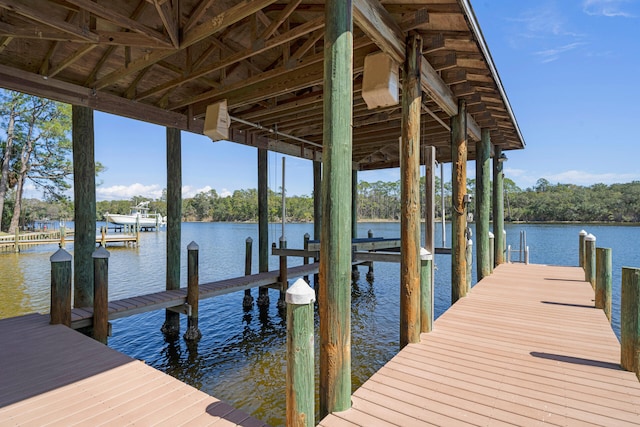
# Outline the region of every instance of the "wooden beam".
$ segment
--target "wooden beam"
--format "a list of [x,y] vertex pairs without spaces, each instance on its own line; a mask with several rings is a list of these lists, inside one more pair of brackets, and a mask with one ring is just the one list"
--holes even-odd
[[422,57],[421,71],[422,75],[421,80],[422,90],[427,93],[432,100],[449,116],[453,116],[457,115],[458,109],[456,97],[432,66],[426,58]]
[[269,26],[260,34],[259,39],[266,40],[270,38],[277,30],[280,26],[295,10],[301,2],[301,0],[292,0],[294,1],[289,1],[287,5],[280,14],[277,19],[273,20]]
[[154,4],[157,11],[163,23],[164,27],[168,34],[174,47],[177,48],[179,47],[179,24],[176,20],[176,16],[170,1],[164,1],[154,0]]
[[452,178],[452,250],[451,267],[452,305],[467,294],[467,282],[466,275],[467,265],[465,256],[467,243],[466,232],[466,217],[467,213],[466,190],[467,171],[466,170],[467,156],[466,105],[464,100],[459,100],[458,114],[451,119]]
[[374,41],[377,46],[399,64],[404,63],[405,57],[405,44],[403,32],[393,18],[380,3],[378,0],[353,0],[353,15],[354,21],[358,27]]
[[51,78],[55,76],[62,71],[80,59],[86,54],[98,46],[99,45],[93,44],[83,46],[52,69],[47,73],[47,77]]

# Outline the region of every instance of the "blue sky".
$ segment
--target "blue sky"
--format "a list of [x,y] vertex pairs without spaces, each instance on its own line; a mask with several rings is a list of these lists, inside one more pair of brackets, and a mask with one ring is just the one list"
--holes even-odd
[[[542,176],[552,182],[586,185],[640,180],[640,138],[638,134],[640,87],[637,82],[640,66],[640,0],[472,0],[472,4],[526,142],[526,150],[507,152],[506,175],[522,188],[531,187]],[[108,169],[98,177],[97,199],[128,199],[136,195],[159,197],[166,184],[165,128],[95,112],[96,159]],[[187,197],[213,188],[220,194],[228,194],[238,189],[256,188],[256,149],[226,142],[213,142],[205,137],[183,132],[183,195]],[[312,164],[308,161],[287,157],[286,186],[288,194],[310,194],[312,190]],[[280,188],[280,154],[270,153],[269,187]],[[370,181],[399,179],[399,170],[361,172],[358,179]],[[469,162],[469,173],[473,177],[474,163]],[[445,168],[445,179],[450,180],[450,171]]]

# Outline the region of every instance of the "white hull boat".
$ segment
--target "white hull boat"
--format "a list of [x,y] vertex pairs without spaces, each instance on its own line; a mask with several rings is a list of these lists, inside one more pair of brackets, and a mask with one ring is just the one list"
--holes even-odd
[[136,225],[142,228],[160,227],[166,225],[166,217],[162,217],[160,213],[149,213],[149,208],[148,206],[149,202],[143,202],[131,208],[130,214],[113,214],[107,213],[104,215],[106,221],[114,224],[121,225],[134,226]]

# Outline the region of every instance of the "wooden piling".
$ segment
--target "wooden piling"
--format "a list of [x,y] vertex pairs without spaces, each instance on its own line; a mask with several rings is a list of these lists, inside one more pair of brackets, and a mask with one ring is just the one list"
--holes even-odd
[[19,231],[19,227],[16,227],[14,231],[14,251],[15,253],[19,253],[19,239],[20,235]]
[[[258,254],[259,263],[258,268],[259,272],[267,272],[269,268],[268,210],[268,151],[263,148],[258,148],[258,242]],[[260,308],[269,306],[269,289],[266,287],[260,287],[258,293],[257,304]]]
[[183,337],[186,341],[192,341],[199,340],[202,336],[199,327],[199,247],[193,240],[187,247],[188,252],[187,261],[188,276],[187,297],[187,314],[188,318],[187,329]]
[[471,290],[472,276],[473,254],[473,240],[468,239],[465,249],[466,269],[466,294]]
[[585,230],[581,230],[579,233],[579,266],[583,268],[584,270],[585,265],[584,261],[585,251],[585,238],[588,234]]
[[[288,277],[287,256],[281,255],[279,258],[279,268],[280,274],[279,278],[280,286],[280,294],[279,299],[277,304],[279,309],[285,309],[286,307],[285,300],[286,296],[286,292],[288,288]],[[279,240],[279,249],[287,249],[287,242],[285,237],[281,236]]]
[[[321,236],[322,210],[322,162],[317,161],[313,161],[313,186],[314,208],[314,240],[319,240]],[[314,286],[318,287],[319,281],[319,274],[314,274]],[[315,257],[314,261],[319,263],[319,257]]]
[[494,267],[495,267],[505,262],[504,257],[505,255],[506,241],[504,230],[504,178],[503,167],[502,150],[498,145],[494,146],[493,171],[493,230],[495,242],[494,247]]
[[106,345],[109,334],[109,327],[108,316],[109,312],[108,303],[108,260],[110,255],[104,246],[99,246],[92,255],[93,261],[94,290],[93,313],[93,329],[92,333],[94,339]]
[[[371,260],[368,264],[368,271],[366,276],[366,280],[371,284],[374,280],[374,264]],[[374,235],[372,230],[370,229],[369,229],[367,234],[369,239],[372,239]]]
[[349,182],[352,163],[353,46],[352,0],[326,0],[325,5],[323,134],[322,219],[319,298],[320,330],[320,417],[325,417],[328,413],[346,410],[351,406],[351,235],[350,229],[351,223],[350,207],[351,199],[351,186],[343,183]]
[[[358,215],[357,211],[358,201],[358,185],[357,170],[353,168],[352,173],[352,179],[351,183],[352,187],[352,198],[351,213],[352,217],[351,226],[351,235],[352,239],[356,239],[358,237],[357,228],[357,221]],[[359,280],[360,274],[358,269],[358,265],[354,264],[352,266],[352,280],[355,281]]]
[[[180,253],[182,209],[181,192],[182,183],[181,140],[180,130],[175,128],[166,128],[166,150],[167,172],[167,214],[166,237],[166,290],[176,290],[180,288]],[[180,314],[166,309],[165,314],[165,322],[162,328],[163,333],[172,336],[178,336],[180,328]]]
[[484,127],[481,132],[481,140],[476,143],[476,198],[475,202],[476,224],[476,244],[477,282],[491,273],[491,261],[489,237],[489,233],[491,202],[490,176],[491,172],[490,157],[491,147],[490,130]]
[[592,234],[588,234],[585,238],[585,281],[589,282],[595,291],[596,269],[596,253],[595,249],[596,241],[596,237]]
[[[435,199],[436,191],[435,187],[436,179],[436,148],[433,146],[428,146],[424,148],[425,162],[425,209],[424,213],[425,227],[425,248],[433,258],[435,251]],[[433,290],[435,282],[435,272],[433,259],[431,260],[429,276],[431,281],[429,289]]]
[[[308,252],[308,249],[310,237],[309,233],[305,233],[303,237],[303,249]],[[309,258],[304,256],[303,261],[303,265],[308,265],[309,263]],[[308,283],[309,283],[309,277],[308,275],[303,277],[303,280]]]
[[66,227],[63,225],[61,225],[60,228],[60,246],[61,248],[65,248],[66,244],[65,237],[66,239]]
[[493,272],[494,267],[495,263],[495,237],[493,233],[489,231],[489,254],[490,260],[489,267],[490,265],[489,271],[491,275]]
[[73,303],[75,307],[91,307],[93,303],[93,264],[92,255],[95,249],[96,222],[95,167],[94,127],[93,110],[84,106],[72,105],[72,142],[73,146],[74,214],[75,231],[74,236],[74,294]]
[[287,359],[286,382],[286,406],[287,426],[298,427],[315,427],[315,396],[314,341],[314,312],[315,292],[304,280],[299,279],[286,291],[287,315]]
[[421,285],[420,294],[421,307],[420,314],[420,322],[421,326],[420,331],[424,333],[432,332],[433,326],[434,300],[433,296],[432,275],[433,254],[424,248],[421,248],[420,253],[421,262],[420,287]]
[[609,320],[611,322],[612,293],[612,252],[611,248],[596,248],[596,282],[595,303],[595,307],[602,309]]
[[452,214],[452,242],[451,269],[452,293],[451,300],[452,304],[466,295],[467,284],[466,275],[466,246],[467,240],[465,236],[466,232],[467,203],[465,203],[467,174],[466,172],[467,150],[466,104],[464,99],[460,99],[458,103],[458,114],[451,118],[452,158],[452,201],[453,205]]
[[621,367],[628,371],[635,372],[640,379],[640,364],[639,360],[640,352],[640,268],[634,268],[622,267],[621,301]]
[[[252,269],[252,243],[253,241],[251,237],[247,237],[245,244],[245,268],[244,275],[251,275]],[[245,308],[251,308],[253,304],[253,298],[251,294],[251,289],[247,289],[244,291],[243,306]]]
[[63,324],[67,326],[71,326],[71,306],[72,270],[71,266],[72,256],[65,250],[61,248],[50,257],[51,267],[51,291],[50,314],[50,324]]

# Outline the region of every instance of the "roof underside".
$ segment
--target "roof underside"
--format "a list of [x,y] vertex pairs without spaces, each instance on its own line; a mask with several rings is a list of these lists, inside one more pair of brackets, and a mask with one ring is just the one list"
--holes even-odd
[[[223,0],[0,0],[0,86],[201,134],[207,105],[226,98],[232,119],[230,140],[311,159],[320,159],[322,148],[324,1],[306,0],[279,1],[271,0],[235,1]],[[525,148],[523,140],[468,0],[354,0],[353,65],[353,160],[361,170],[398,166],[402,104],[369,110],[361,95],[365,55],[382,50],[399,60],[404,53],[393,53],[393,44],[402,46],[410,30],[421,35],[426,66],[435,71],[427,85],[441,91],[425,90],[423,96],[421,144],[436,146],[438,161],[451,161],[449,119],[451,112],[443,98],[454,104],[463,97],[473,126],[490,129],[493,144],[505,150]],[[474,159],[475,144],[469,144],[469,159]],[[268,130],[278,129],[277,136]]]

